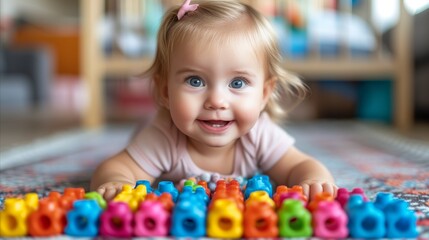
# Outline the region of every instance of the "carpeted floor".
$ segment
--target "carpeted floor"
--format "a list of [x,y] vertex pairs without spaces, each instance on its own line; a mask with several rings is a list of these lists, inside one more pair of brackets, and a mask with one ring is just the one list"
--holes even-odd
[[[350,189],[357,187],[363,188],[369,198],[373,199],[376,193],[383,191],[391,192],[396,196],[410,202],[410,207],[416,211],[419,219],[418,223],[421,237],[429,237],[429,143],[407,139],[381,127],[353,122],[313,122],[315,123],[292,124],[286,128],[297,140],[298,147],[321,160],[332,172],[336,178],[338,186]],[[0,160],[0,203],[1,207],[5,197],[20,196],[29,192],[37,192],[41,197],[45,196],[51,191],[61,191],[66,187],[84,187],[88,189],[90,177],[96,165],[102,160],[116,153],[124,147],[133,131],[131,126],[124,127],[108,127],[102,130],[89,132],[75,131],[45,139],[32,144],[1,153]]]

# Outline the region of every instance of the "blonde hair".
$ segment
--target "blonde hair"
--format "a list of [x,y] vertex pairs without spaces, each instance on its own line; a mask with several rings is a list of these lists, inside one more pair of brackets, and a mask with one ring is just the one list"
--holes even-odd
[[142,74],[151,79],[155,101],[160,104],[163,90],[168,76],[168,72],[170,65],[170,57],[175,47],[184,41],[193,41],[198,42],[202,38],[208,41],[208,44],[221,40],[225,40],[225,36],[218,32],[216,27],[222,26],[222,28],[230,26],[245,20],[247,24],[242,27],[236,28],[229,32],[235,35],[244,34],[251,42],[255,49],[261,49],[265,59],[268,78],[275,81],[275,88],[264,110],[268,113],[273,120],[278,121],[282,119],[286,116],[287,110],[284,103],[282,105],[282,98],[285,94],[289,98],[292,96],[297,97],[298,102],[304,98],[306,89],[301,80],[296,76],[286,71],[282,66],[282,59],[277,40],[276,35],[268,20],[252,7],[243,3],[232,1],[200,1],[197,10],[188,13],[178,21],[177,14],[180,6],[173,7],[165,13],[158,35],[156,53],[154,61],[148,70]]

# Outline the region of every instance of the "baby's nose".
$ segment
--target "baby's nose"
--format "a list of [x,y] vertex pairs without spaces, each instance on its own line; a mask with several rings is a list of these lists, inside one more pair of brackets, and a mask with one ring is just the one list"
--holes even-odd
[[204,108],[206,109],[213,110],[225,109],[229,108],[229,104],[227,100],[226,94],[220,89],[212,89],[212,90],[208,92],[208,95],[204,104]]

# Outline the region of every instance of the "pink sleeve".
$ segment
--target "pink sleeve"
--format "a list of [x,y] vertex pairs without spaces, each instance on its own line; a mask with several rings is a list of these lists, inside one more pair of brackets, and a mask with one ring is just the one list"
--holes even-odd
[[262,171],[266,171],[273,167],[287,151],[295,142],[295,139],[291,136],[281,127],[274,123],[266,113],[263,113],[259,121],[253,130],[254,137],[256,144],[256,154],[258,162],[258,168]]
[[169,134],[168,130],[157,124],[152,123],[147,127],[139,132],[127,147],[126,149],[130,155],[140,167],[153,177],[157,178],[163,173],[171,171],[172,162],[175,157],[175,143],[177,142],[173,137],[174,135]]

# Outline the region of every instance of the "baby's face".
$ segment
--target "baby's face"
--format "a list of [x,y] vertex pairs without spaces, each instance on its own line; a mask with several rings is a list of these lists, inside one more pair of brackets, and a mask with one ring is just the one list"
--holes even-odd
[[253,127],[266,103],[270,92],[265,83],[266,77],[263,59],[248,42],[238,40],[232,43],[213,44],[209,45],[202,43],[197,46],[186,43],[177,46],[172,55],[168,81],[167,107],[170,111],[172,119],[178,128],[195,144],[203,144],[213,147],[227,146],[246,133]]

